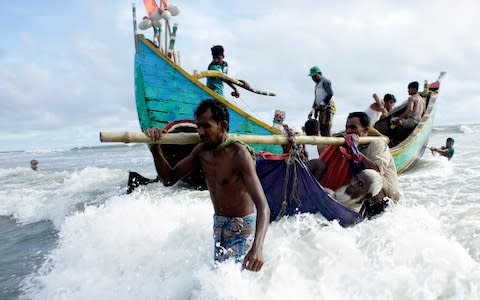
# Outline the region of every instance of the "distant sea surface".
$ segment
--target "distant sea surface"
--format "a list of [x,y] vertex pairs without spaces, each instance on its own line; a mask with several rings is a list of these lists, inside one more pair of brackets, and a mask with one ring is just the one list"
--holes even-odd
[[[270,225],[264,245],[265,265],[260,273],[240,271],[239,266],[229,262],[213,269],[212,256],[212,208],[207,191],[194,191],[180,184],[169,189],[157,183],[142,187],[129,195],[125,194],[129,169],[150,177],[156,177],[149,151],[142,145],[120,145],[21,152],[0,152],[0,299],[480,299],[480,144],[477,138],[480,133],[480,125],[459,125],[435,128],[429,146],[443,146],[447,137],[455,138],[455,155],[450,162],[427,151],[414,169],[400,176],[401,201],[379,217],[346,229],[333,222],[326,222],[314,214],[286,218]],[[33,172],[28,165],[31,159],[39,159],[39,171]]]

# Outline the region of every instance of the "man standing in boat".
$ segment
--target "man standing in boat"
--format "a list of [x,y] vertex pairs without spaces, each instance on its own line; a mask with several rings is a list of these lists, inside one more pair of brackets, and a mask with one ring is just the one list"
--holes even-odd
[[[220,45],[216,45],[211,48],[212,60],[208,67],[208,70],[218,71],[224,75],[228,75],[228,63],[224,59],[224,48]],[[223,82],[220,78],[212,77],[207,77],[207,86],[219,95],[223,97],[224,96],[223,89],[224,87]],[[234,91],[230,94],[234,97],[239,98],[240,95],[236,87],[232,83],[228,82],[227,83]]]
[[320,125],[320,134],[323,136],[331,136],[331,129],[333,122],[333,118],[336,111],[335,104],[332,98],[333,96],[333,92],[331,86],[331,82],[323,76],[321,71],[318,66],[313,66],[310,70],[309,75],[315,83],[315,87],[314,94],[315,96],[311,111],[308,116],[308,119],[312,118],[312,116],[316,119],[318,118]]
[[[228,138],[229,120],[229,115],[225,105],[214,100],[204,100],[197,108],[194,114],[201,142],[195,147],[189,155],[172,168],[165,159],[159,144],[151,144],[151,150],[159,177],[165,186],[171,186],[184,177],[197,167],[202,168],[215,212],[214,219],[214,258],[218,263],[233,257],[239,263],[244,256],[242,267],[252,271],[259,271],[263,264],[263,245],[270,216],[270,212],[266,198],[256,172],[254,158],[245,145]],[[161,131],[157,128],[149,127],[145,133],[155,142],[161,139]]]

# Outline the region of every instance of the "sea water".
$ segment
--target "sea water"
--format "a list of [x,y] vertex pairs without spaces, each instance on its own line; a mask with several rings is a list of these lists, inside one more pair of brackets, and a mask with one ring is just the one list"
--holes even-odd
[[[2,152],[0,158],[0,299],[413,299],[480,299],[480,144],[476,138],[480,131],[480,125],[460,125],[435,128],[429,146],[443,146],[447,137],[454,137],[456,151],[452,161],[433,155],[427,150],[414,169],[400,176],[401,201],[376,218],[345,229],[334,222],[327,222],[317,215],[301,215],[284,219],[269,226],[264,246],[265,263],[260,273],[241,271],[240,266],[230,262],[214,267],[212,260],[212,219],[213,211],[208,192],[191,190],[181,184],[170,188],[155,184],[141,187],[131,194],[125,195],[128,170],[134,170],[148,177],[155,177],[155,171],[148,151],[143,145],[122,145],[36,151]],[[39,171],[35,172],[28,167],[31,159],[39,160]]]

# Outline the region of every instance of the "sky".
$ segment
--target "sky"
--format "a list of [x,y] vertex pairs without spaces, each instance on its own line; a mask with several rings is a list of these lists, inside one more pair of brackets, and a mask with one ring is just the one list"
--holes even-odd
[[[319,65],[324,76],[331,80],[337,109],[333,129],[342,130],[348,112],[363,111],[372,101],[372,94],[393,93],[400,102],[407,98],[407,84],[412,81],[434,81],[442,70],[448,72],[441,84],[435,126],[479,123],[480,83],[480,2],[476,0],[394,1],[383,0],[303,1],[250,1],[177,0],[168,3],[179,6],[181,13],[172,19],[179,24],[175,47],[180,53],[182,67],[188,72],[205,70],[211,60],[210,47],[216,44],[224,45],[230,76],[248,81],[252,87],[277,93],[277,97],[259,96],[240,89],[241,98],[230,100],[249,113],[271,125],[275,108],[286,111],[288,124],[301,125],[305,121],[313,100],[314,83],[307,75],[311,66]],[[4,1],[0,2],[1,35],[0,52],[0,151],[63,148],[101,145],[97,136],[100,131],[140,131],[135,106],[133,71],[134,49],[131,1],[89,0],[49,1]],[[142,1],[136,1],[138,22],[146,14]],[[151,39],[152,29],[138,32]]]

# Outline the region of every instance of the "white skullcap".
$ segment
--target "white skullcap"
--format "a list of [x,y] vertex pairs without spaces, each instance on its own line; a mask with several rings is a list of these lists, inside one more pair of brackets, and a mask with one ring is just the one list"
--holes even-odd
[[293,134],[298,136],[299,135],[303,135],[303,131],[301,127],[297,124],[293,124],[290,128],[292,129]]
[[366,169],[359,173],[364,174],[371,182],[368,192],[372,195],[372,197],[376,196],[379,193],[383,186],[383,179],[381,175],[376,171],[372,169]]

